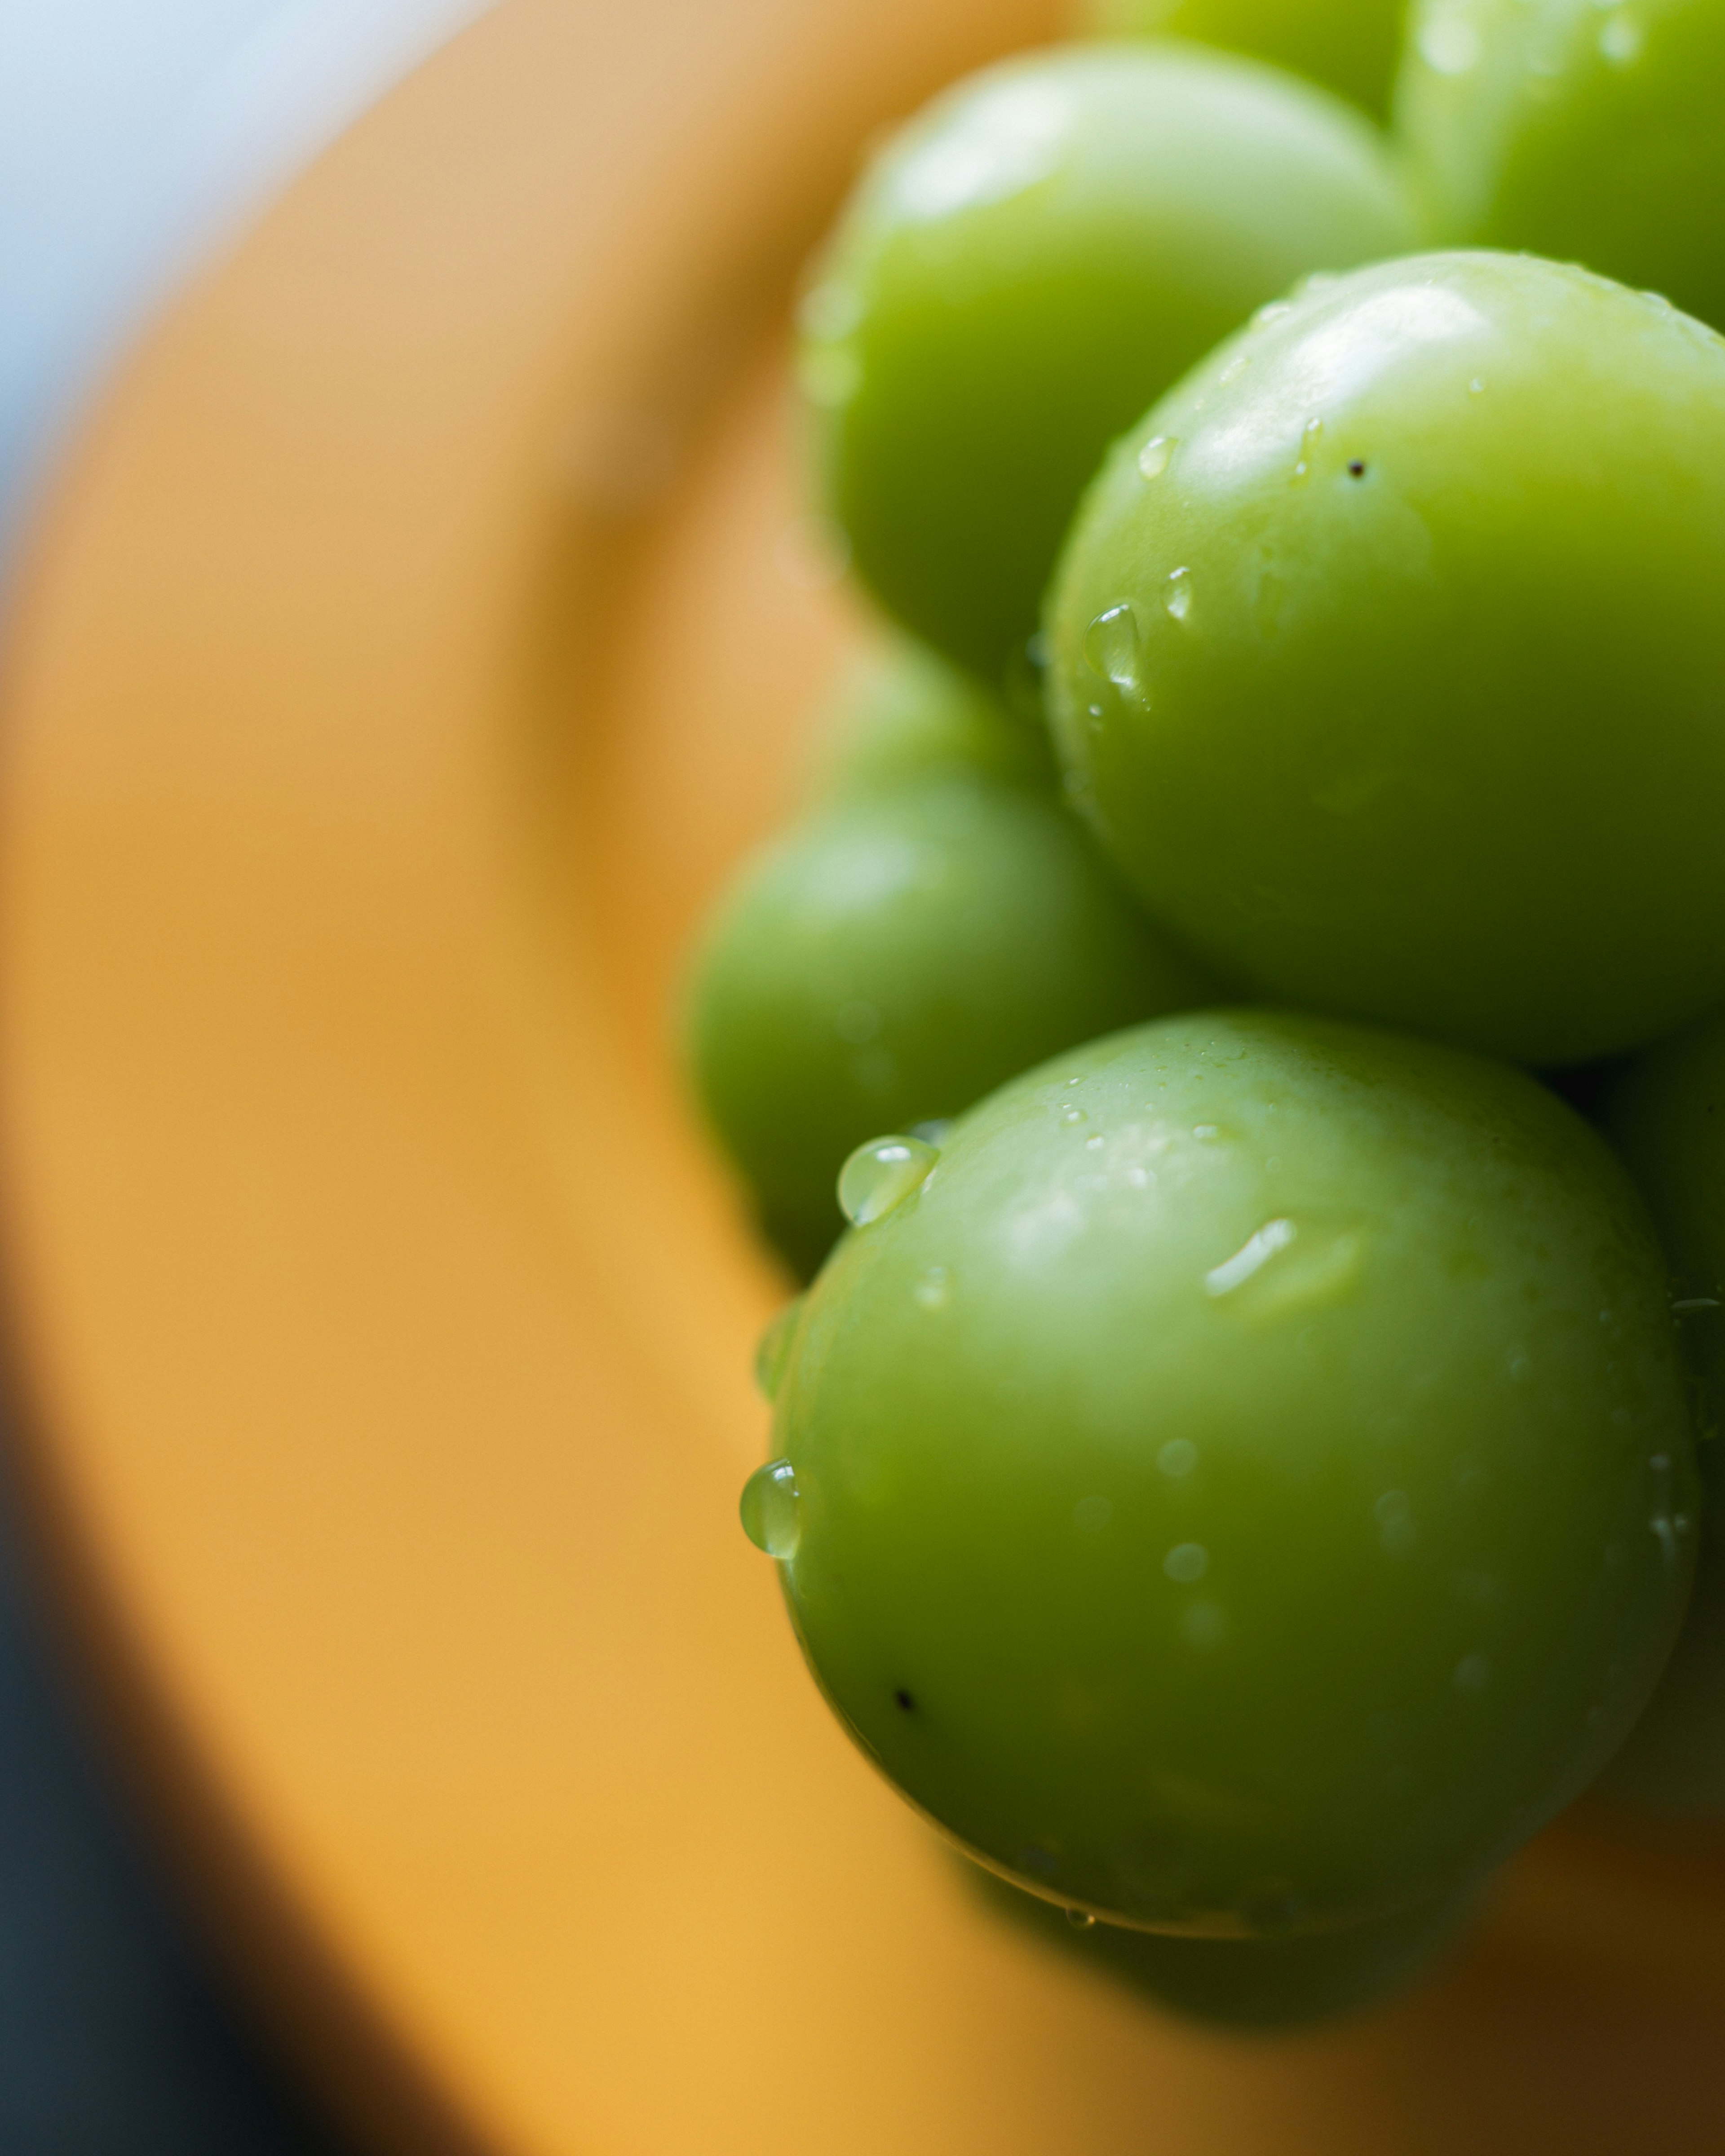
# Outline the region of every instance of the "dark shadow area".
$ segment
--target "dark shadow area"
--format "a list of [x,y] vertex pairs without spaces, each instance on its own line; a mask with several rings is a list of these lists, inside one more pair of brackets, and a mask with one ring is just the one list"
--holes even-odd
[[178,1918],[69,1706],[57,1696],[22,1578],[10,1520],[0,1517],[0,2149],[8,2156],[357,2156],[352,2144],[323,2123],[223,1994],[221,1981]]

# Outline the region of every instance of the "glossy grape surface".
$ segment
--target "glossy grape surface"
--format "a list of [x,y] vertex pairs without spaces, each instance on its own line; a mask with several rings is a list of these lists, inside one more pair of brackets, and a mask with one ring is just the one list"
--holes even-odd
[[1328,86],[1381,117],[1389,105],[1405,11],[1400,0],[1094,0],[1089,17],[1096,30],[1112,36],[1171,34],[1234,50],[1269,62]]
[[1293,2030],[1345,2017],[1382,2004],[1429,1974],[1478,1907],[1476,1894],[1461,1894],[1342,1930],[1263,1939],[1179,1938],[1099,1922],[1079,1928],[1059,1908],[972,1865],[968,1866],[974,1889],[993,1912],[1037,1936],[1044,1943],[1127,1985],[1165,2011],[1212,2026],[1243,2031]]
[[1717,0],[1428,0],[1417,8],[1396,105],[1433,236],[1477,244],[1518,248],[1576,262],[1638,287],[1651,287],[1715,326],[1725,326],[1725,4]]
[[1466,1887],[1584,1786],[1645,1702],[1676,1633],[1690,1581],[1694,1466],[1660,1256],[1627,1178],[1598,1136],[1533,1080],[1455,1051],[1301,1017],[1206,1012],[1132,1030],[1053,1062],[1000,1091],[958,1124],[920,1190],[843,1241],[803,1305],[779,1365],[773,1443],[798,1491],[795,1554],[779,1568],[799,1637],[824,1690],[855,1737],[906,1795],[974,1855],[1044,1897],[1146,1928],[1211,1935],[1287,1936],[1373,1918]]
[[1172,44],[1081,45],[1009,62],[957,86],[911,124],[879,160],[855,198],[804,304],[801,378],[815,415],[817,462],[830,511],[846,530],[861,579],[908,629],[992,680],[1020,660],[1065,524],[1106,443],[1209,346],[1301,272],[1392,255],[1410,244],[1411,217],[1399,177],[1369,123],[1324,92],[1231,56]]
[[1621,1079],[1604,1105],[1605,1127],[1629,1164],[1651,1210],[1671,1268],[1671,1299],[1694,1383],[1702,1487],[1699,1563],[1695,1591],[1680,1643],[1652,1704],[1600,1784],[1603,1794],[1656,1809],[1696,1813],[1725,1811],[1725,1471],[1719,1435],[1725,1402],[1725,1019],[1717,1017],[1650,1054]]
[[1051,706],[1069,788],[1150,910],[1194,947],[1280,999],[1438,1034],[1532,1063],[1574,1063],[1652,1040],[1725,997],[1725,341],[1684,316],[1583,272],[1526,258],[1455,253],[1378,265],[1307,290],[1210,357],[1119,444],[1076,520],[1050,599]]
[[770,846],[747,867],[715,913],[696,960],[688,1029],[689,1062],[705,1113],[753,1194],[767,1233],[799,1273],[812,1271],[843,1226],[834,1187],[848,1153],[874,1133],[952,1116],[1009,1076],[1058,1050],[1136,1019],[1204,1000],[1209,984],[1141,920],[1072,817],[1047,794],[947,766],[898,788],[862,787]]

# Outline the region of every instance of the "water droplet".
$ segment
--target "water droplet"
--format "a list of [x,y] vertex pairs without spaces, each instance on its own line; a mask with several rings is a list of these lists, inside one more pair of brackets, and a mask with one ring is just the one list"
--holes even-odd
[[937,1148],[914,1137],[892,1136],[869,1142],[854,1152],[845,1164],[838,1182],[838,1202],[847,1220],[855,1226],[867,1225],[888,1214],[920,1188],[939,1159]]
[[1632,65],[1641,54],[1645,42],[1645,33],[1641,24],[1625,11],[1613,14],[1598,33],[1597,45],[1599,54],[1613,65],[1620,67]]
[[946,1143],[952,1127],[952,1119],[942,1117],[918,1122],[911,1127],[911,1135],[939,1151]]
[[1164,598],[1165,611],[1175,620],[1183,622],[1189,613],[1192,602],[1191,570],[1187,567],[1179,567],[1171,572],[1168,579],[1168,588]]
[[1267,326],[1292,312],[1291,302],[1285,300],[1276,300],[1260,307],[1251,318],[1251,325],[1255,329]]
[[1307,423],[1302,430],[1298,458],[1294,468],[1293,479],[1296,481],[1303,480],[1309,474],[1310,460],[1315,451],[1322,430],[1323,423],[1321,418],[1314,418]]
[[921,1308],[932,1312],[943,1311],[948,1305],[951,1295],[950,1278],[946,1267],[936,1265],[925,1272],[913,1290],[913,1298]]
[[1163,1571],[1171,1581],[1183,1584],[1194,1584],[1204,1577],[1209,1568],[1209,1553],[1203,1545],[1194,1543],[1184,1543],[1168,1549],[1163,1561]]
[[1509,1378],[1515,1382],[1524,1382],[1532,1375],[1532,1365],[1531,1358],[1524,1353],[1517,1351],[1511,1355],[1507,1364]]
[[1075,1506],[1073,1514],[1074,1525],[1081,1531],[1092,1533],[1099,1532],[1108,1525],[1113,1515],[1112,1502],[1105,1496],[1096,1495],[1081,1499]]
[[1680,1536],[1687,1529],[1686,1516],[1674,1516],[1672,1507],[1673,1486],[1672,1465],[1670,1455],[1661,1453],[1652,1455],[1648,1463],[1651,1493],[1649,1528],[1660,1543],[1662,1555],[1667,1565],[1676,1563]]
[[1276,1254],[1295,1241],[1298,1230],[1291,1219],[1274,1219],[1255,1232],[1232,1257],[1211,1270],[1204,1276],[1204,1289],[1210,1296],[1218,1297],[1230,1294],[1258,1273]]
[[1219,1127],[1214,1124],[1205,1123],[1194,1126],[1192,1134],[1194,1139],[1203,1142],[1213,1140],[1219,1136]]
[[1486,386],[1482,377],[1476,376],[1471,378],[1467,385],[1468,393],[1472,395],[1479,395],[1483,393]]
[[1480,39],[1472,25],[1454,16],[1440,15],[1424,24],[1416,39],[1420,57],[1435,72],[1450,76],[1466,74],[1476,65],[1480,56]]
[[757,1345],[754,1365],[755,1383],[764,1399],[771,1403],[777,1398],[789,1358],[792,1342],[803,1306],[802,1296],[788,1302],[773,1317],[764,1330]]
[[1127,695],[1135,694],[1139,687],[1139,644],[1136,619],[1130,604],[1123,602],[1106,608],[1092,620],[1084,640],[1084,655],[1089,665]]
[[1225,385],[1234,382],[1248,369],[1250,364],[1250,356],[1243,351],[1237,353],[1221,371],[1219,378],[1219,382]]
[[1198,1450],[1190,1440],[1178,1438],[1166,1441],[1160,1448],[1157,1455],[1157,1466],[1161,1473],[1172,1479],[1181,1479],[1191,1473],[1198,1463]]
[[1483,1654],[1475,1653],[1465,1656],[1455,1666],[1453,1681],[1456,1689],[1466,1696],[1476,1696],[1483,1691],[1491,1681],[1491,1667],[1489,1657]]
[[1067,1923],[1076,1930],[1085,1931],[1094,1928],[1097,1920],[1094,1915],[1088,1912],[1077,1907],[1068,1907],[1065,1912]]
[[860,999],[852,999],[842,1004],[834,1014],[834,1027],[840,1040],[851,1045],[865,1045],[877,1038],[882,1028],[882,1015],[876,1004]]
[[1061,1111],[1058,1120],[1060,1125],[1066,1127],[1075,1127],[1086,1122],[1088,1119],[1086,1111],[1075,1105],[1070,1105]]
[[800,1495],[791,1461],[781,1458],[757,1469],[745,1485],[740,1504],[740,1515],[744,1531],[756,1547],[777,1561],[787,1562],[794,1558],[799,1547],[801,1530]]
[[1158,477],[1166,470],[1178,443],[1178,438],[1157,434],[1140,447],[1137,459],[1137,468],[1143,479],[1151,480]]
[[1722,1305],[1717,1298],[1708,1296],[1693,1296],[1674,1301],[1671,1306],[1673,1313],[1680,1317],[1688,1316],[1719,1309]]

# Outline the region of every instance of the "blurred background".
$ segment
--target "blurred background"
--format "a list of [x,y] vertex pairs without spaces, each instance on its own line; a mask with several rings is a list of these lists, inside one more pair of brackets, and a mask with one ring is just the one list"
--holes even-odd
[[[137,323],[165,291],[351,116],[482,5],[482,0],[0,0],[0,538],[9,572],[36,496],[73,423]],[[331,2156],[352,2146],[321,2118],[254,2029],[152,1861],[70,1687],[62,1682],[6,1491],[0,1488],[0,2150],[18,2156]]]

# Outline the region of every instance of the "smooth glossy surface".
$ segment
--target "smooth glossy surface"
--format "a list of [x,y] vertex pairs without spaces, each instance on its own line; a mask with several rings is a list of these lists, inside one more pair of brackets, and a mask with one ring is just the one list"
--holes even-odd
[[1725,1471],[1720,1432],[1725,1419],[1725,1020],[1716,1018],[1645,1057],[1620,1078],[1603,1105],[1604,1122],[1648,1201],[1669,1262],[1671,1309],[1694,1385],[1703,1482],[1699,1565],[1694,1597],[1677,1651],[1649,1711],[1606,1776],[1604,1794],[1666,1812],[1725,1815]]
[[863,182],[818,270],[803,308],[802,382],[814,411],[816,458],[830,511],[847,533],[860,578],[911,630],[992,680],[1019,665],[1062,531],[1106,444],[1219,338],[1306,271],[1342,267],[1405,250],[1413,232],[1399,180],[1378,136],[1358,114],[1317,90],[1227,54],[1132,43],[1079,46],[1015,61],[947,92],[891,141]]
[[1717,0],[1424,0],[1416,8],[1396,101],[1398,119],[1432,234],[1455,242],[1520,249],[1583,264],[1637,287],[1651,287],[1714,325],[1725,327],[1725,234],[1716,206],[1725,189],[1725,7]]
[[1678,1630],[1693,1565],[1693,1459],[1659,1254],[1628,1181],[1598,1136],[1531,1079],[1455,1052],[1298,1017],[1207,1012],[1116,1035],[1008,1086],[957,1125],[920,1192],[844,1243],[809,1297],[778,1398],[773,1447],[793,1463],[802,1502],[798,1553],[782,1573],[798,1634],[824,1691],[861,1745],[912,1801],[988,1865],[1061,1906],[1191,1936],[1267,1938],[1323,1932],[1464,1889],[1584,1788],[1644,1706]]
[[1385,115],[1399,49],[1404,11],[1403,0],[1091,0],[1088,18],[1100,33],[1112,35],[1169,34],[1231,49],[1289,69],[1348,96],[1378,117]]
[[859,790],[778,839],[745,868],[707,924],[692,967],[686,1032],[692,1086],[711,1127],[740,1172],[767,1234],[800,1275],[812,1273],[845,1224],[834,1188],[849,1154],[866,1139],[945,1120],[1043,1057],[1131,1022],[1209,999],[1214,989],[1138,916],[1079,823],[1051,796],[950,767],[896,787]]
[[[1658,1036],[1725,996],[1725,855],[1717,835],[1725,791],[1725,342],[1687,316],[1582,272],[1516,256],[1452,254],[1383,265],[1310,290],[1212,356],[1122,441],[1076,521],[1050,603],[1055,728],[1070,788],[1153,912],[1218,963],[1289,1002],[1400,1024],[1536,1063],[1578,1061]],[[1179,445],[1153,477],[1140,470],[1140,447],[1160,436]]]

